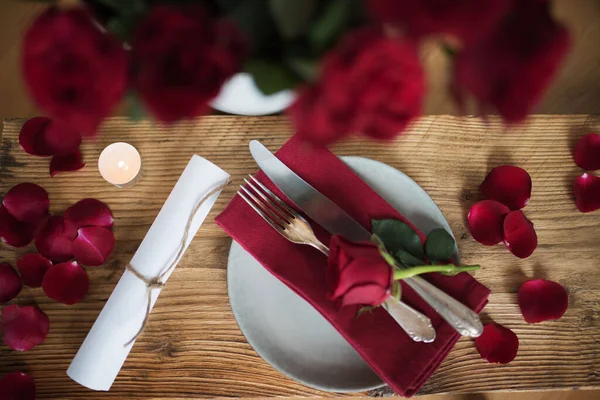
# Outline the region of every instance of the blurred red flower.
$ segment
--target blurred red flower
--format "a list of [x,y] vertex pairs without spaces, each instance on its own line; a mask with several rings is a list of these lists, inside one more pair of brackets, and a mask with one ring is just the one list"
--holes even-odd
[[74,129],[89,135],[94,134],[100,122],[107,117],[124,94],[127,85],[128,69],[128,57],[122,45],[112,36],[102,31],[85,8],[60,9],[56,7],[50,7],[33,22],[24,38],[23,45],[22,65],[25,80],[34,99],[50,116],[67,124]]
[[199,6],[189,6],[157,5],[147,14],[134,33],[133,42],[133,55],[136,68],[134,85],[145,104],[160,122],[171,123],[183,118],[190,118],[205,113],[209,108],[208,104],[219,92],[222,85],[227,79],[240,70],[245,47],[239,31],[230,21],[215,21],[210,18],[205,10]]
[[480,40],[482,36],[492,31],[495,26],[508,11],[512,0],[487,0],[484,4],[479,0],[367,0],[367,6],[372,15],[382,22],[406,30],[408,34],[417,37],[433,34],[439,34],[457,39],[462,43],[467,44]]
[[486,39],[464,49],[456,56],[454,85],[458,92],[458,100],[466,92],[470,92],[478,101],[483,113],[494,107],[507,122],[521,122],[540,100],[569,49],[571,41],[567,30],[553,19],[550,13],[550,5],[549,1],[530,0],[514,1],[513,9],[508,15]]
[[297,134],[316,145],[326,145],[353,133],[362,133],[377,139],[390,139],[401,133],[410,121],[421,113],[423,99],[425,92],[425,79],[418,55],[416,44],[406,39],[387,37],[377,31],[369,29],[362,29],[349,34],[340,45],[325,56],[320,78],[317,83],[301,90],[297,99],[289,111],[296,128]]

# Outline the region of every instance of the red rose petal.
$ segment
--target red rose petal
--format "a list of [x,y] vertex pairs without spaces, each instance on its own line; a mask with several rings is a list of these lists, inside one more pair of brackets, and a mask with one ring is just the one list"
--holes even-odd
[[73,257],[72,250],[72,242],[78,232],[69,224],[67,224],[62,216],[51,216],[46,225],[35,238],[35,245],[40,254],[54,262],[61,262],[69,260]]
[[84,167],[85,163],[83,162],[81,152],[78,150],[72,154],[60,156],[56,155],[52,159],[49,166],[50,176],[53,177],[60,172],[76,171]]
[[111,230],[104,227],[89,226],[78,229],[78,235],[73,242],[72,247],[75,258],[82,264],[90,266],[99,266],[105,263],[107,259],[110,255],[115,245],[115,239]]
[[1,329],[5,344],[15,350],[20,351],[27,351],[40,344],[45,340],[49,330],[49,320],[46,314],[37,307],[28,306],[20,307],[17,305],[11,305],[4,308],[2,312],[2,320]]
[[511,211],[504,205],[492,200],[484,200],[473,205],[468,215],[468,224],[469,230],[474,239],[480,243],[487,246],[492,246],[500,243],[503,239],[503,225],[505,216]]
[[41,187],[32,183],[21,183],[12,187],[6,194],[3,200],[3,205],[14,218],[22,222],[30,223],[34,222],[48,212],[49,202],[48,193]]
[[12,216],[4,206],[0,206],[0,240],[9,245],[15,247],[22,247],[28,245],[33,240],[35,231],[34,226],[19,221]]
[[89,198],[80,201],[67,209],[64,215],[66,219],[70,220],[74,225],[77,228],[88,226],[102,226],[107,228],[111,228],[114,222],[114,219],[112,213],[106,204],[98,200]]
[[20,372],[14,372],[4,375],[0,380],[0,393],[2,396],[0,399],[5,400],[36,400],[36,388],[34,380],[27,374]]
[[27,120],[21,129],[19,137],[19,142],[24,151],[31,155],[40,156],[49,156],[53,154],[52,151],[45,146],[44,134],[47,126],[52,121],[50,118],[42,117],[37,117]]
[[531,323],[536,323],[548,320],[555,320],[561,318],[568,308],[568,294],[562,285],[552,281],[539,279],[527,281],[523,284],[519,290],[518,295],[518,301],[521,312],[526,322]]
[[576,206],[580,211],[585,213],[594,211],[600,209],[600,178],[585,172],[584,174],[576,178],[574,184],[574,188],[575,202]]
[[22,280],[25,285],[34,288],[41,287],[43,278],[48,269],[52,266],[52,262],[39,254],[34,253],[23,255],[17,262],[17,266]]
[[45,147],[54,155],[66,156],[77,152],[82,142],[82,134],[68,125],[57,121],[53,121],[46,126],[44,133]]
[[45,275],[42,283],[42,287],[46,295],[50,298],[62,303],[69,305],[77,303],[87,294],[89,287],[89,280],[86,271],[75,261],[71,261],[55,265],[50,268]]
[[596,133],[589,133],[581,138],[576,147],[574,155],[575,163],[582,168],[590,171],[594,171],[600,169],[600,135]]
[[506,165],[497,167],[491,170],[480,187],[481,192],[486,198],[497,201],[507,206],[512,210],[517,210],[523,208],[528,203],[531,196],[532,182],[530,175],[523,169],[519,167]]
[[9,301],[16,297],[20,293],[22,286],[21,279],[17,273],[10,264],[6,263],[0,263],[0,303],[4,303]]
[[506,364],[510,362],[516,357],[518,349],[519,343],[517,335],[509,329],[495,323],[490,323],[485,326],[482,334],[475,339],[475,346],[482,358],[490,363],[495,363]]
[[507,248],[516,256],[520,258],[526,258],[530,256],[537,247],[537,235],[535,231],[533,223],[527,219],[522,211],[518,210],[509,213],[504,220],[504,242]]

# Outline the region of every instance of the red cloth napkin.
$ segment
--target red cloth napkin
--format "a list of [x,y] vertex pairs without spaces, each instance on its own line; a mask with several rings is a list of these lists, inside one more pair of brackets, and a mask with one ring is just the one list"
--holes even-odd
[[[357,307],[346,307],[340,308],[326,297],[326,275],[327,258],[311,247],[293,244],[277,233],[253,210],[237,194],[222,213],[216,218],[216,222],[236,241],[259,261],[265,268],[313,306],[332,324],[381,378],[400,395],[409,397],[416,393],[442,362],[460,336],[444,320],[407,286],[403,284],[403,300],[430,318],[437,333],[436,340],[431,344],[417,343],[409,338],[387,312],[381,308],[356,318]],[[347,167],[343,162],[327,149],[309,149],[302,145],[297,138],[291,138],[277,153],[277,157],[300,176],[346,211],[367,229],[371,228],[371,219],[395,218],[408,222],[393,208]],[[466,272],[453,277],[436,274],[428,274],[427,279],[441,289],[478,312],[486,305],[490,291]],[[283,199],[291,203],[261,171],[256,177]],[[315,233],[326,245],[332,237],[315,223],[310,221]]]

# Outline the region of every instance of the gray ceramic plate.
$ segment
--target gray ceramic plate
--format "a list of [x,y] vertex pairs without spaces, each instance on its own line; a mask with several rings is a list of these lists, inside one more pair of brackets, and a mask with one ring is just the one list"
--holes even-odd
[[[332,326],[313,308],[262,267],[258,262],[237,243],[233,242],[230,251],[227,274],[229,298],[236,321],[250,344],[263,359],[280,372],[305,385],[321,390],[337,392],[350,392],[371,390],[385,385],[382,381]],[[426,233],[440,226],[450,232],[450,227],[438,206],[419,185],[403,173],[385,164],[369,159],[358,157],[342,157],[343,161],[390,204],[400,212],[419,229]]]

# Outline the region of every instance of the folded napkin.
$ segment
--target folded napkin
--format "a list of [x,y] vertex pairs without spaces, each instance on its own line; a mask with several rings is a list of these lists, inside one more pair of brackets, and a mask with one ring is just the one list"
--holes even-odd
[[[411,396],[416,393],[442,362],[460,336],[441,317],[404,283],[402,300],[430,317],[437,334],[435,341],[429,344],[413,342],[386,311],[378,307],[374,312],[356,317],[357,307],[340,307],[327,298],[326,275],[327,259],[317,250],[289,242],[273,229],[239,197],[235,196],[226,208],[216,219],[217,224],[276,277],[307,301],[329,321],[354,348],[369,365],[394,391],[403,396]],[[347,212],[367,229],[371,229],[371,219],[395,218],[408,223],[402,216],[346,166],[343,162],[327,149],[310,149],[303,146],[294,136],[277,153],[278,158],[305,180]],[[429,273],[426,278],[439,288],[477,312],[485,306],[490,292],[466,272],[453,277]],[[285,201],[289,201],[261,171],[256,177]],[[328,244],[331,236],[315,223],[310,222],[320,240]]]

